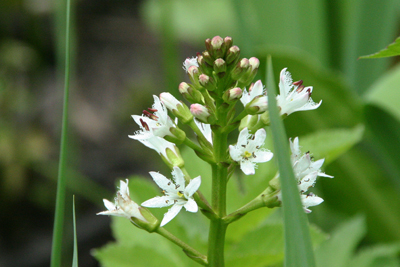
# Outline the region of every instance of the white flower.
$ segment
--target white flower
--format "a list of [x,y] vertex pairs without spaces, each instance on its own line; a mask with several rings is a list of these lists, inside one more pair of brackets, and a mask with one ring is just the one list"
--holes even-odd
[[286,67],[280,72],[280,80],[279,85],[280,91],[280,95],[277,96],[277,104],[280,109],[280,114],[283,115],[285,114],[288,115],[294,112],[299,111],[312,110],[318,108],[321,104],[322,100],[317,104],[311,99],[311,95],[313,88],[312,86],[308,87],[304,87],[301,81],[293,83],[291,76]]
[[[159,154],[163,156],[170,161],[168,156],[167,153],[167,149],[169,149],[175,153],[177,157],[181,157],[180,156],[178,152],[176,152],[177,148],[175,144],[171,142],[167,141],[163,138],[149,134],[149,136],[145,139],[138,139],[141,143],[150,148],[154,150]],[[128,137],[132,138],[134,137],[130,136]]]
[[176,127],[176,126],[168,115],[168,111],[167,109],[157,96],[154,95],[154,103],[151,109],[148,109],[152,112],[144,111],[144,115],[139,116],[137,115],[132,115],[132,117],[139,126],[140,126],[141,130],[137,131],[134,135],[130,135],[129,137],[137,140],[147,139],[152,135],[163,137],[167,135],[174,136],[170,131],[170,127]]
[[147,223],[147,221],[143,216],[140,211],[140,206],[133,201],[131,199],[129,195],[128,180],[126,178],[126,183],[122,181],[120,183],[120,189],[117,193],[117,197],[115,199],[115,204],[111,202],[106,199],[103,200],[105,207],[109,210],[97,213],[97,215],[110,215],[124,217],[131,219],[131,217],[137,218]]
[[291,157],[292,163],[293,168],[295,176],[298,182],[298,187],[301,194],[301,197],[304,209],[308,213],[312,211],[307,208],[309,207],[317,205],[323,202],[323,199],[319,197],[312,193],[304,194],[309,188],[314,186],[315,183],[318,176],[332,178],[334,177],[321,172],[321,168],[325,159],[321,159],[314,162],[309,152],[302,154],[300,149],[298,137],[293,140],[289,140],[292,153]]
[[189,69],[192,65],[193,66],[199,67],[197,60],[197,57],[193,57],[191,58],[187,58],[183,63],[183,68],[187,73]]
[[172,111],[177,109],[178,106],[182,106],[182,103],[176,99],[173,95],[167,92],[164,92],[160,94],[160,99],[161,101],[168,109]]
[[240,167],[243,172],[247,175],[251,175],[255,173],[256,163],[260,163],[269,161],[272,157],[273,153],[269,151],[262,148],[261,147],[264,143],[266,136],[266,131],[263,129],[258,129],[254,136],[250,134],[247,127],[241,131],[239,135],[237,145],[229,145],[229,151],[231,158],[235,161],[240,163]]
[[204,136],[210,143],[211,144],[213,143],[212,136],[212,132],[210,124],[203,123],[199,121],[196,119],[194,119],[194,121],[200,130],[203,134]]
[[240,100],[245,108],[248,103],[249,103],[256,97],[264,94],[264,87],[262,84],[261,80],[258,80],[256,83],[249,88],[249,92],[248,93],[246,89],[244,89],[241,99],[240,97]]
[[198,208],[197,204],[193,198],[193,194],[197,191],[200,185],[201,181],[201,177],[199,176],[191,180],[189,184],[185,188],[185,182],[184,175],[179,167],[174,167],[172,173],[174,181],[168,179],[164,176],[157,172],[150,172],[150,174],[157,185],[162,189],[165,194],[164,196],[158,196],[148,200],[142,203],[142,206],[149,207],[156,207],[160,208],[169,206],[173,205],[164,216],[160,226],[163,226],[173,219],[180,211],[184,206],[187,211],[192,212],[197,212]]

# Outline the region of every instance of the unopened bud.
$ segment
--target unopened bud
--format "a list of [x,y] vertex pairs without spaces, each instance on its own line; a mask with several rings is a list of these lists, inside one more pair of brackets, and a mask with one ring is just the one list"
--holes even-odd
[[232,64],[236,64],[236,63],[239,58],[240,54],[240,50],[238,46],[233,46],[228,49],[226,57],[226,62],[228,65]]
[[188,84],[185,82],[181,82],[178,88],[179,90],[179,91],[185,99],[192,103],[204,103],[204,100],[202,94],[196,89],[192,87]]
[[193,85],[197,88],[199,88],[200,87],[199,80],[198,81],[200,73],[198,67],[194,66],[191,66],[188,70],[188,72],[189,78]]
[[232,71],[231,74],[232,79],[234,80],[238,80],[246,73],[250,66],[249,64],[249,60],[245,58],[241,59],[243,60],[240,60]]
[[195,117],[201,121],[203,122],[207,122],[207,120],[210,115],[209,111],[208,110],[205,106],[198,104],[192,104],[190,107],[190,111],[193,115]]
[[[190,112],[189,108],[183,103],[179,101],[173,96],[169,93],[165,92],[160,94],[160,98],[163,103],[180,121],[185,124],[192,120],[193,116]],[[176,135],[173,133],[177,138],[181,141],[182,134],[178,131]]]
[[224,38],[224,42],[226,47],[226,49],[228,49],[232,46],[233,42],[233,39],[230,37],[228,36]]
[[213,65],[214,59],[213,59],[208,51],[204,51],[202,54],[203,57],[206,63],[207,63],[211,66]]
[[160,94],[160,99],[163,104],[171,111],[177,110],[179,104],[181,107],[183,104],[175,98],[172,94],[165,92],[164,92]]
[[247,85],[248,84],[253,80],[257,73],[260,63],[258,59],[254,57],[253,57],[249,59],[249,67],[245,73],[239,78],[239,81],[243,84]]
[[241,98],[242,94],[242,89],[238,87],[237,87],[230,89],[225,91],[225,92],[223,95],[223,99],[226,103],[231,104],[235,102]]
[[219,75],[219,76],[223,74],[225,74],[226,70],[226,64],[224,60],[220,58],[219,58],[214,61],[214,65],[213,65],[215,73]]
[[199,77],[199,83],[205,88],[209,91],[212,91],[216,89],[215,85],[215,81],[214,78],[204,74],[201,74]]
[[259,59],[255,57],[251,57],[249,60],[249,64],[251,67],[252,71],[253,71],[259,68],[260,63]]
[[225,53],[226,49],[226,47],[223,39],[219,36],[216,36],[211,39],[211,50],[208,50],[210,53],[215,59],[223,57]]
[[198,54],[197,61],[199,65],[199,68],[201,72],[206,74],[208,75],[212,75],[213,70],[213,66],[207,63],[203,55],[202,54]]

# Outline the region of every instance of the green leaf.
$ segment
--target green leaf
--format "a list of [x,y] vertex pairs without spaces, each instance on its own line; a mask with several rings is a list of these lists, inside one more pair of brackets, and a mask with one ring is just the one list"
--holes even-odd
[[380,51],[373,54],[362,56],[358,58],[360,59],[364,59],[379,58],[396,56],[400,55],[400,37],[398,37],[395,41],[395,42],[390,44],[384,49],[383,49]]
[[385,110],[395,116],[400,121],[400,92],[399,88],[400,80],[400,63],[397,66],[388,72],[384,75],[375,83],[371,86],[365,96],[366,101],[379,107]]
[[[260,266],[258,267],[281,265],[284,258],[284,250],[283,227],[281,220],[278,222],[268,219],[263,225],[256,228],[244,235],[242,239],[231,247],[227,252],[227,266],[235,266],[239,267],[244,266],[253,267]],[[311,226],[310,231],[313,242],[315,247],[326,239],[328,237],[318,229]]]
[[296,181],[293,171],[289,154],[289,150],[288,139],[285,132],[282,120],[281,120],[275,98],[276,94],[275,84],[273,74],[271,58],[269,56],[267,66],[267,83],[269,111],[275,151],[275,157],[277,158],[281,180],[284,224],[285,244],[285,266],[299,266],[310,267],[315,266],[313,251],[308,226],[307,218],[302,206]]
[[[356,248],[358,244],[365,235],[366,231],[365,219],[361,216],[357,216],[352,219],[344,223],[334,230],[330,239],[322,243],[315,251],[316,259],[317,266],[322,267],[345,267],[349,261]],[[359,266],[358,264],[353,266]]]
[[363,267],[371,267],[375,266],[377,267],[381,266],[392,267],[396,267],[400,266],[400,262],[398,256],[400,253],[400,243],[396,243],[392,244],[380,244],[370,247],[361,249],[349,262],[346,266],[350,267],[354,266]]
[[[388,174],[387,176],[395,187],[399,193],[400,189],[400,168],[399,164],[400,160],[400,146],[399,142],[393,142],[393,140],[397,140],[400,135],[400,121],[378,107],[369,104],[365,109],[366,120],[368,133],[367,137],[370,145],[374,150],[375,158]],[[379,121],[379,127],[377,127],[377,121]]]
[[183,265],[177,265],[177,262],[173,261],[169,256],[161,253],[154,248],[157,248],[158,244],[154,242],[153,247],[131,246],[127,244],[109,244],[100,249],[98,249],[93,252],[93,256],[101,262],[101,266],[106,267],[130,267],[134,266],[137,267],[160,266],[185,266]]
[[359,125],[355,127],[350,129],[339,129],[323,130],[304,136],[300,137],[300,143],[304,151],[310,151],[315,158],[318,159],[325,158],[325,164],[329,164],[356,144],[361,141],[364,131],[364,125]]

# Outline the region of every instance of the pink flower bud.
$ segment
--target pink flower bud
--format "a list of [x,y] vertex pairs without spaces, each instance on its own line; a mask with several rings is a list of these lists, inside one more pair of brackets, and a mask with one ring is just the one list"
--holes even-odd
[[211,115],[210,114],[208,110],[205,106],[198,104],[192,104],[190,107],[190,111],[193,115],[195,117],[201,121],[203,122],[207,122],[207,118]]

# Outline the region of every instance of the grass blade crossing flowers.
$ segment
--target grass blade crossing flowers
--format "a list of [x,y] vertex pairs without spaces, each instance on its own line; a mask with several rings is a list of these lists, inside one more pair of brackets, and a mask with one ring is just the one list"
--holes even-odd
[[284,224],[285,246],[285,266],[296,267],[311,267],[315,266],[315,261],[309,231],[307,218],[302,207],[298,189],[293,171],[289,153],[288,139],[285,132],[283,123],[280,117],[276,99],[276,91],[273,77],[272,60],[268,56],[267,65],[267,89],[269,112],[271,123],[271,128],[275,150],[274,152],[278,162],[279,168],[282,191]]

